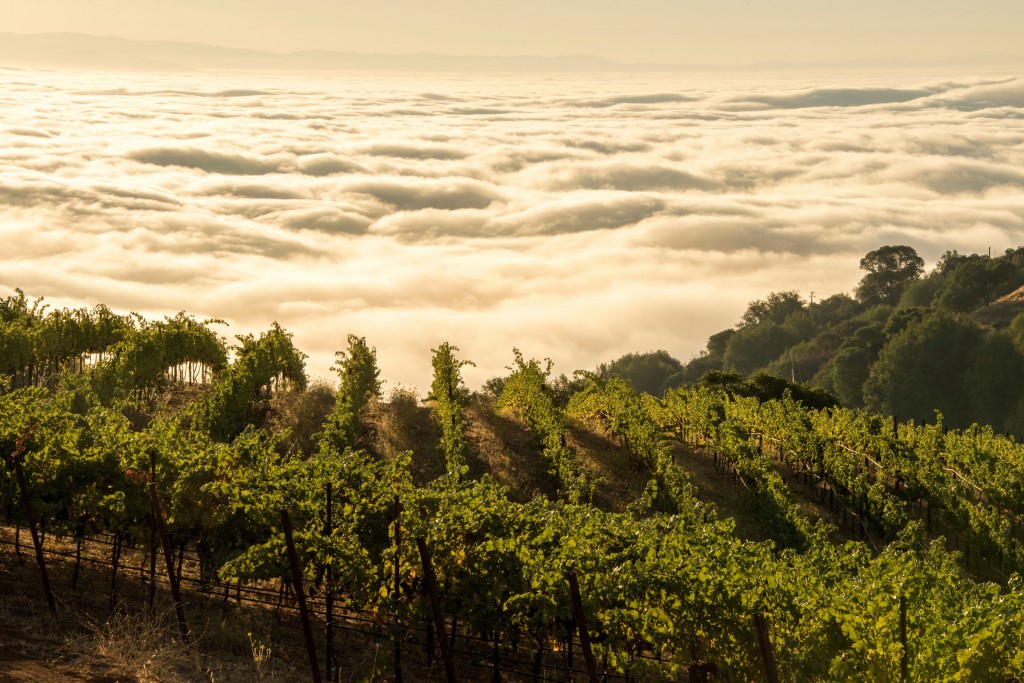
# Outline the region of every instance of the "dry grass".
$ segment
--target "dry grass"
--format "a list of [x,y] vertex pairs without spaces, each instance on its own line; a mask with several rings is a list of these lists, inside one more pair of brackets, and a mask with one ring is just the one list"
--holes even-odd
[[598,425],[576,420],[569,420],[567,444],[575,450],[580,460],[593,472],[595,479],[593,505],[605,511],[621,512],[642,495],[650,478],[645,469],[636,465],[628,449]]
[[509,497],[516,502],[525,502],[537,496],[552,498],[557,497],[558,481],[549,471],[537,438],[525,425],[512,417],[497,411],[492,401],[482,397],[474,397],[466,412],[466,433],[469,450],[468,456],[469,476],[479,478],[485,473],[509,488]]
[[440,432],[431,415],[430,408],[422,403],[416,393],[410,389],[399,387],[391,391],[387,401],[372,399],[362,416],[363,436],[360,445],[379,457],[393,460],[405,452],[412,452],[412,469],[413,481],[418,485],[423,485],[445,472],[445,459],[439,450]]
[[[177,638],[177,625],[162,581],[157,591],[158,616],[148,616],[144,607],[147,586],[133,569],[120,576],[118,608],[111,614],[109,607],[110,573],[85,564],[76,591],[69,588],[70,562],[48,555],[48,567],[58,604],[58,620],[51,619],[42,596],[38,571],[31,555],[21,564],[9,545],[0,545],[0,683],[19,682],[123,683],[178,682],[243,683],[284,683],[309,679],[308,663],[296,612],[289,604],[279,612],[272,607],[223,601],[221,594],[188,590],[184,591],[185,613],[192,636],[187,646]],[[341,670],[336,672],[335,683],[380,682],[391,680],[393,653],[386,627],[375,635],[351,631],[368,628],[366,624],[348,621],[339,613],[334,650]],[[408,643],[403,646],[403,667],[406,681],[443,681],[444,675],[439,658],[428,664],[424,647]],[[455,658],[459,674],[471,675],[489,651],[485,648],[474,655]],[[314,618],[316,645],[322,673],[324,622]],[[0,537],[9,541],[14,530],[0,524]],[[552,653],[548,664],[558,665],[559,659]],[[525,679],[508,674],[505,679],[512,682]],[[186,575],[196,575],[186,560]]]
[[970,313],[970,318],[975,322],[982,325],[999,328],[1007,327],[1017,315],[1024,313],[1024,301],[1021,297],[1021,289],[987,306],[983,306]]
[[[509,488],[512,499],[523,503],[536,495],[554,497],[557,492],[557,481],[549,474],[536,437],[520,422],[495,410],[492,400],[475,397],[465,411],[468,476],[476,480],[487,474]],[[387,401],[371,400],[363,416],[364,436],[359,444],[379,457],[392,459],[411,451],[413,481],[423,486],[445,473],[445,458],[439,447],[440,429],[432,417],[431,408],[409,389],[399,388],[392,391]]]
[[[699,499],[715,504],[721,517],[732,517],[736,523],[736,534],[742,538],[755,541],[772,539],[774,535],[771,526],[764,517],[758,500],[754,493],[745,487],[729,472],[720,470],[709,455],[676,444],[673,451],[673,458],[688,474],[697,491]],[[841,528],[841,520],[837,511],[829,511],[828,506],[819,500],[816,486],[812,483],[803,484],[795,474],[781,465],[775,466],[793,493],[800,513],[812,523],[820,520],[831,523],[837,527],[829,538],[838,544],[857,538],[850,530]]]
[[[148,583],[139,579],[134,551],[126,551],[124,569],[118,580],[118,604],[112,613],[109,604],[110,571],[93,568],[87,560],[105,560],[103,549],[86,545],[85,559],[76,590],[70,588],[71,560],[47,555],[47,567],[59,611],[56,621],[48,613],[31,547],[25,549],[21,560],[6,543],[0,549],[0,681],[66,681],[94,683],[126,683],[220,681],[227,683],[249,683],[256,680],[280,683],[303,676],[295,666],[294,654],[303,652],[298,629],[293,626],[294,614],[280,621],[267,609],[248,606],[224,608],[220,600],[211,594],[191,591],[185,593],[186,615],[193,637],[189,645],[181,644],[164,582],[157,582],[157,615],[150,614],[145,608]],[[257,668],[247,630],[271,647],[270,657]],[[0,538],[13,541],[14,529],[0,525]],[[46,543],[48,550],[68,548],[52,539]]]
[[275,433],[288,433],[282,443],[283,450],[303,453],[309,455],[317,448],[315,436],[322,430],[324,422],[335,406],[335,391],[333,386],[322,381],[312,383],[303,391],[289,391],[276,393],[267,403],[266,426]]
[[155,398],[151,407],[151,415],[153,419],[173,416],[189,405],[210,392],[214,388],[212,384],[203,384],[189,385],[171,385],[167,387]]
[[207,680],[198,651],[194,647],[184,646],[172,638],[173,615],[168,619],[166,614],[154,617],[145,613],[133,614],[120,611],[101,622],[86,615],[80,618],[85,632],[71,638],[58,649],[60,659],[73,663],[75,669],[101,673],[119,681],[136,681],[140,683],[185,683],[196,680],[198,675]]
[[755,494],[742,485],[732,474],[720,470],[710,456],[675,444],[672,453],[674,460],[688,475],[696,490],[697,498],[713,504],[722,518],[730,517],[736,522],[735,532],[738,537],[748,540],[759,541],[772,539],[773,535],[771,528],[763,514]]

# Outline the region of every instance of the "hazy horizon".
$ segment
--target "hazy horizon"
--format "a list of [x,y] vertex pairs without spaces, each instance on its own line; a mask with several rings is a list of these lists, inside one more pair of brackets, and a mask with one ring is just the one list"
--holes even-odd
[[598,54],[570,53],[539,54],[535,53],[471,54],[441,51],[358,52],[335,49],[306,49],[283,51],[266,49],[231,47],[221,43],[144,40],[120,36],[79,33],[22,33],[0,32],[0,67],[63,69],[77,71],[154,71],[159,72],[232,71],[358,72],[362,71],[495,72],[571,73],[576,72],[711,72],[724,73],[756,71],[913,70],[973,70],[1024,66],[1024,54],[967,54],[958,56],[904,57],[867,57],[819,59],[762,60],[742,62],[617,61]]
[[104,0],[87,4],[73,0],[53,0],[45,3],[7,3],[3,30],[13,33],[79,33],[151,41],[185,41],[236,48],[282,52],[325,50],[362,53],[482,55],[591,55],[621,62],[718,64],[732,66],[764,62],[821,62],[855,60],[932,60],[995,56],[1024,57],[1018,29],[1024,24],[1024,5],[1000,0],[981,0],[968,4],[947,0],[888,2],[869,0],[855,3],[790,0],[763,3],[746,0],[694,0],[685,4],[663,0],[635,0],[631,3],[566,0],[556,3],[527,0],[515,4],[440,0],[428,4],[394,0],[356,6],[336,0],[297,0],[287,5],[221,0],[215,3],[185,0],[171,4],[144,0]]

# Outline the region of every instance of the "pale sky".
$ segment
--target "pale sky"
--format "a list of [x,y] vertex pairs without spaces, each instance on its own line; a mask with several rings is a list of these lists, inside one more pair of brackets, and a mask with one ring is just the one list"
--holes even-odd
[[884,59],[897,58],[931,60],[980,56],[1023,56],[1024,3],[1017,0],[630,0],[429,0],[377,0],[359,3],[349,0],[41,0],[0,0],[1,31],[20,33],[75,32],[148,40],[192,41],[224,46],[277,51],[316,49],[359,52],[506,55],[514,54],[553,55],[584,53],[621,61],[737,65],[766,61],[801,61]]

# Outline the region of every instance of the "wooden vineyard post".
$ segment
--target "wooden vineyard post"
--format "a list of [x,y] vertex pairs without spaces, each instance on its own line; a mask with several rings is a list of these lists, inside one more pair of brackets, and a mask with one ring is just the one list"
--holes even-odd
[[[335,681],[334,669],[333,644],[334,627],[333,612],[333,570],[329,562],[326,572],[325,594],[326,647],[325,667],[328,681]],[[328,482],[326,486],[326,515],[324,533],[328,539],[333,532],[332,505],[332,483]]]
[[147,596],[147,608],[151,613],[155,611],[156,575],[158,532],[155,517],[151,515],[150,547],[149,558],[149,584]]
[[756,631],[757,631],[758,643],[765,670],[767,683],[778,683],[779,679],[773,652],[771,646],[767,622],[762,613],[756,613],[753,618]]
[[596,665],[591,648],[590,638],[577,577],[575,570],[571,569],[567,573],[567,578],[569,583],[575,619],[579,634],[589,681],[591,683],[598,683]]
[[438,594],[439,590],[435,573],[431,561],[429,551],[423,537],[417,537],[416,541],[423,567],[428,595],[434,619],[435,628],[441,651],[448,683],[456,683],[455,671],[449,646],[445,634],[443,616]]
[[287,553],[292,576],[292,581],[299,609],[302,628],[311,670],[311,676],[313,683],[322,683],[313,637],[311,623],[303,589],[302,574],[294,544],[290,517],[286,509],[282,508],[280,513],[285,537]]
[[427,625],[425,630],[425,634],[427,662],[429,666],[433,665],[435,658],[435,643],[434,630],[432,626],[432,618],[427,619]]
[[81,563],[81,556],[84,533],[84,517],[80,517],[78,524],[76,525],[75,536],[76,545],[75,556],[75,563],[73,569],[71,580],[71,588],[75,589],[77,585]]
[[571,683],[574,679],[574,651],[573,626],[571,623],[567,625],[567,634],[565,652],[566,650],[566,679],[567,683]]
[[226,617],[228,611],[230,595],[230,588],[231,586],[229,578],[224,581],[224,589],[222,599],[222,607],[221,609],[222,617]]
[[55,602],[51,588],[44,558],[43,549],[29,499],[27,486],[21,462],[21,452],[16,452],[12,457],[17,483],[20,493],[23,513],[27,520],[35,551],[36,558],[49,610],[53,617],[57,617]]
[[277,601],[274,610],[274,618],[276,624],[280,625],[281,621],[281,612],[286,594],[286,588],[290,585],[288,580],[284,578],[281,578],[278,592]]
[[[157,544],[159,539],[158,526],[156,519],[156,511],[151,508],[150,515],[150,541],[149,564],[149,586],[147,596],[147,608],[151,613],[155,613],[156,573],[157,551]],[[150,450],[150,480],[156,482],[156,450]]]
[[174,568],[174,558],[167,532],[164,517],[164,512],[160,500],[155,480],[151,480],[149,486],[153,516],[157,526],[157,530],[163,548],[167,573],[171,589],[177,619],[183,643],[189,642],[189,635],[182,605],[180,588]]
[[[395,545],[394,568],[392,596],[395,602],[397,618],[397,608],[400,597],[400,559],[401,537],[401,503],[399,498],[396,494],[394,502],[394,531]],[[393,645],[394,667],[394,674],[396,683],[402,683],[403,679],[402,664],[402,644],[400,639],[396,637]]]
[[110,609],[112,613],[116,605],[116,583],[122,549],[124,534],[119,531],[114,534],[111,561],[111,565],[112,569],[111,573],[110,596]]
[[541,681],[541,677],[543,661],[543,641],[540,636],[536,636],[536,649],[533,664],[532,672],[533,676],[532,680],[535,682]]
[[909,654],[907,648],[907,608],[905,596],[900,595],[899,600],[899,633],[901,645],[900,674],[900,679],[901,683],[906,683],[908,680],[908,672]]
[[491,655],[493,671],[492,679],[492,683],[502,683],[500,653],[500,643],[499,632],[496,627],[491,635],[492,639],[492,655]]
[[184,554],[187,543],[187,540],[183,539],[178,546],[178,550],[176,572],[177,581],[180,586],[183,570]]

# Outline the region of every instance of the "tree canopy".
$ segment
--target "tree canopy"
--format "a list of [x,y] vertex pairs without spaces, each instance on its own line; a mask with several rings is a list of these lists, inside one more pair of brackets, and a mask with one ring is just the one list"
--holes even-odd
[[858,285],[856,293],[859,300],[869,304],[884,303],[892,305],[898,302],[906,286],[920,277],[923,272],[924,262],[913,248],[905,245],[888,245],[872,251],[865,255],[860,262],[860,267],[867,272]]
[[621,377],[630,383],[636,391],[661,396],[667,387],[668,380],[682,371],[683,364],[663,349],[651,352],[627,354],[609,363],[599,365],[598,374],[604,378]]
[[744,382],[759,373],[812,385],[833,393],[846,407],[863,407],[917,420],[933,421],[937,409],[951,426],[981,422],[1024,437],[1024,299],[1016,292],[1024,283],[1024,248],[1008,249],[1002,255],[945,253],[931,271],[924,274],[924,261],[911,246],[887,245],[868,252],[859,262],[865,273],[855,291],[856,298],[840,292],[806,304],[796,291],[777,291],[750,302],[735,326],[711,335],[704,350],[690,360],[669,385],[697,385],[708,372],[713,385],[737,372]]
[[777,324],[783,323],[789,316],[803,308],[804,303],[797,291],[784,291],[782,292],[772,292],[764,299],[751,301],[739,324],[740,328],[753,326],[770,322]]

